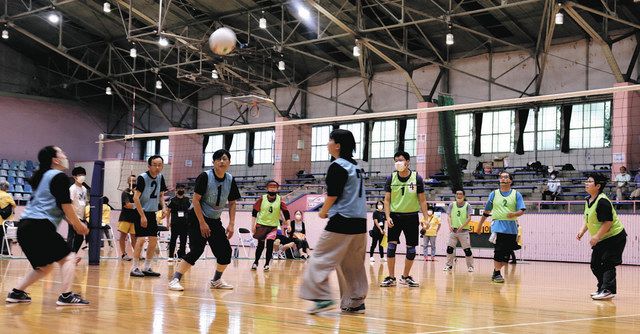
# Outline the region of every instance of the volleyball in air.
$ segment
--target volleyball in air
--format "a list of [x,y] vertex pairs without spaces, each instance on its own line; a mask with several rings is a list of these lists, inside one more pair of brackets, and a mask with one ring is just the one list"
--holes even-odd
[[230,53],[235,49],[236,43],[236,34],[229,28],[223,27],[214,31],[210,36],[208,41],[210,50],[214,53],[218,55],[226,55]]

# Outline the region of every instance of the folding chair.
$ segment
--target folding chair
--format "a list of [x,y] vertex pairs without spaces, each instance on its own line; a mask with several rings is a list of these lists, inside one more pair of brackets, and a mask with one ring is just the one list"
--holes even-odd
[[251,236],[251,232],[249,229],[240,227],[238,230],[238,241],[235,247],[234,252],[234,258],[239,258],[239,247],[242,247],[245,258],[249,258],[249,254],[247,252],[247,247],[255,247],[255,239]]
[[17,229],[12,221],[5,221],[2,227],[4,236],[2,242],[0,249],[0,253],[4,253],[5,248],[9,254],[8,256],[12,258],[14,257],[11,249],[11,245],[9,240],[17,240]]

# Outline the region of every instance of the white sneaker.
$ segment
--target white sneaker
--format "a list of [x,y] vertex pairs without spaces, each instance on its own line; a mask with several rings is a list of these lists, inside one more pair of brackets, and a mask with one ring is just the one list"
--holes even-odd
[[604,290],[599,293],[599,294],[592,296],[592,299],[595,300],[607,300],[611,299],[615,297],[615,294],[614,294],[607,290]]
[[593,291],[595,292],[590,293],[591,298],[592,297],[597,295],[601,292],[597,291]]
[[174,262],[175,260],[175,259],[170,257],[170,258],[167,259],[168,262]]
[[373,263],[375,262],[375,258],[374,257],[370,257],[370,262]]
[[474,267],[473,266],[469,266],[468,268],[468,272],[474,272]]
[[286,255],[284,251],[279,251],[278,255],[280,259],[285,260],[286,260]]
[[176,278],[175,278],[171,280],[168,287],[169,287],[169,290],[176,291],[183,291],[184,289],[184,288],[180,283],[180,281]]
[[381,262],[387,262],[386,258],[384,257],[382,257],[381,260]]
[[448,271],[452,271],[453,269],[453,267],[449,265],[446,265],[443,269],[443,271],[448,272]]
[[230,290],[234,288],[233,286],[227,283],[223,280],[221,278],[215,281],[211,280],[210,283],[210,288],[213,289],[223,289]]

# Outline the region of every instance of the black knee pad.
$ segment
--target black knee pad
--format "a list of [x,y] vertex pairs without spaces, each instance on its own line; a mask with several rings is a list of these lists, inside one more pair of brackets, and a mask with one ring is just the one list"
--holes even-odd
[[447,246],[447,251],[446,249],[447,254],[453,254],[454,252],[454,248],[449,246]]
[[464,250],[465,256],[470,257],[468,256],[472,256],[472,250],[469,248],[465,248]]
[[394,258],[396,253],[396,249],[397,245],[394,243],[389,243],[388,246],[387,253],[387,257],[390,258]]
[[406,256],[407,260],[414,260],[416,256],[416,250],[415,246],[408,246],[407,248],[407,252]]

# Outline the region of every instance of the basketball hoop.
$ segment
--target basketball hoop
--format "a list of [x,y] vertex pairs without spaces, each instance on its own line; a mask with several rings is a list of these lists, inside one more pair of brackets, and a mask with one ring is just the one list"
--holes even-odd
[[260,104],[267,104],[272,103],[275,101],[266,97],[250,94],[252,95],[234,96],[224,98],[227,100],[233,101],[233,102],[242,106],[246,106],[249,116],[255,118],[259,117],[260,113]]

